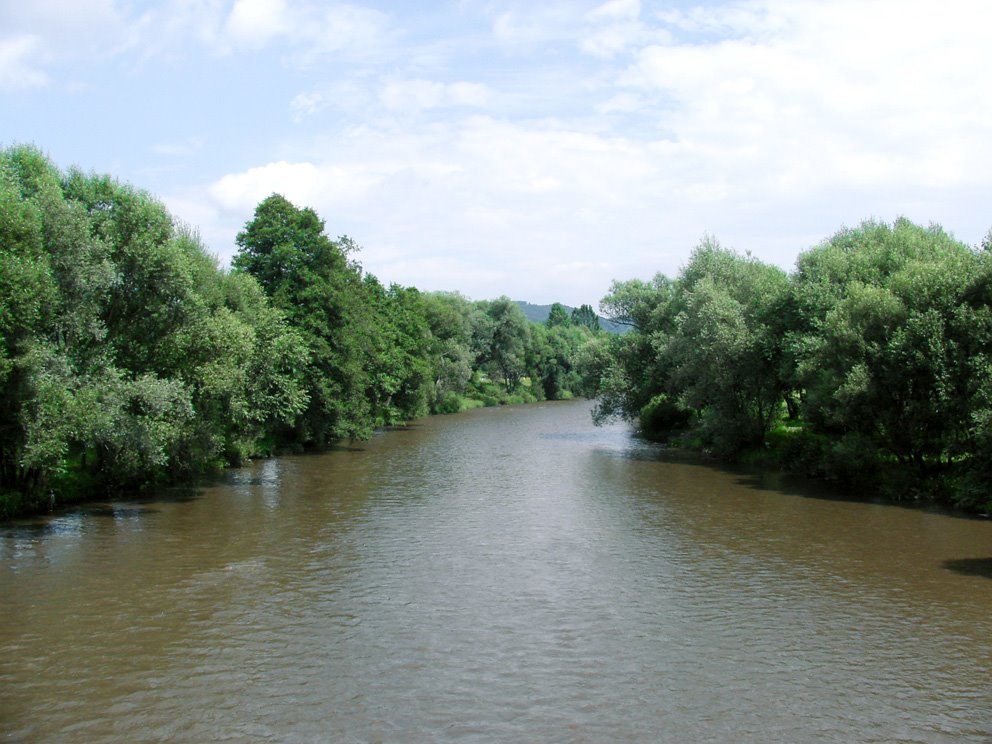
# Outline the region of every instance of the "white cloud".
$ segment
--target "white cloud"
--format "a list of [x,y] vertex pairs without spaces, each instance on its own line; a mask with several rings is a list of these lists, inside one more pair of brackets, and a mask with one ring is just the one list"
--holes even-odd
[[576,13],[575,5],[551,2],[541,2],[509,9],[498,13],[493,20],[493,35],[498,42],[511,47],[523,47],[543,44],[573,37],[581,15]]
[[39,67],[40,47],[40,38],[32,35],[20,35],[12,38],[0,39],[0,89],[22,89],[46,86],[49,81],[48,75]]
[[473,163],[474,176],[505,194],[527,195],[556,191],[568,193],[572,199],[602,208],[628,199],[628,190],[621,185],[645,178],[652,170],[652,164],[644,159],[644,153],[638,145],[623,139],[609,138],[573,130],[535,125],[522,125],[481,117],[469,120],[461,127],[457,143],[459,161]]
[[328,109],[334,110],[334,121],[360,119],[366,118],[379,102],[381,91],[374,89],[371,82],[363,76],[353,78],[349,77],[332,79],[312,89],[298,93],[290,100],[289,107],[292,122],[297,124],[301,123]]
[[597,57],[610,58],[633,45],[641,33],[641,25],[634,23],[628,24],[613,24],[594,31],[579,42],[582,50]]
[[121,35],[124,27],[124,21],[112,0],[76,0],[69,2],[58,0],[32,0],[32,2],[7,2],[0,4],[0,28],[4,28],[8,33],[29,33],[52,42],[53,46],[68,46],[80,48],[96,48],[104,46]]
[[210,187],[210,194],[219,207],[228,211],[247,211],[271,193],[281,193],[292,201],[303,204],[309,203],[317,197],[319,187],[325,179],[316,166],[309,162],[295,163],[281,161],[249,169],[241,173],[225,175]]
[[[491,263],[481,262],[472,257],[467,259],[454,256],[424,255],[411,255],[408,251],[383,264],[393,277],[402,277],[407,286],[415,286],[424,291],[459,291],[474,299],[491,299],[502,293],[494,288],[507,286],[514,281],[513,271],[500,264],[498,256],[494,256]],[[359,261],[363,260],[363,255],[358,255]]]
[[483,107],[489,105],[493,98],[493,91],[487,86],[483,84],[467,82],[456,82],[447,86],[446,91],[448,99],[452,105],[460,106]]
[[209,187],[208,192],[212,201],[224,212],[250,214],[259,201],[274,193],[280,193],[299,206],[348,204],[364,196],[371,186],[383,176],[376,165],[351,166],[335,163],[319,165],[309,161],[291,163],[286,161],[278,161],[221,177]]
[[162,5],[139,4],[137,8],[120,7],[112,0],[76,0],[69,2],[58,0],[36,0],[32,2],[14,2],[0,3],[0,26],[16,38],[32,38],[35,63],[44,63],[45,71],[35,66],[33,80],[66,77],[67,87],[76,91],[90,87],[74,77],[80,62],[91,65],[110,59],[124,52],[137,50],[145,57],[175,49],[177,40],[185,40],[194,22],[201,23],[207,6],[216,5],[219,0],[172,0]]
[[585,52],[600,58],[611,58],[624,51],[644,42],[649,35],[646,27],[640,20],[641,5],[639,0],[610,0],[586,14],[588,26],[579,43],[580,48]]
[[753,188],[758,180],[783,189],[812,191],[833,184],[877,186],[908,182],[922,186],[962,184],[987,178],[984,165],[992,156],[987,122],[992,120],[992,100],[982,92],[992,70],[983,23],[976,23],[976,3],[922,4],[890,1],[817,3],[772,0],[698,12],[675,18],[677,25],[720,30],[721,36],[696,43],[654,45],[644,48],[620,80],[622,87],[674,102],[665,121],[681,144],[711,153],[707,168],[728,172],[741,189]]
[[540,50],[558,42],[572,45],[597,58],[608,59],[650,41],[667,40],[668,34],[662,29],[651,29],[641,20],[641,4],[639,0],[610,0],[584,11],[577,3],[549,2],[515,6],[493,15],[493,37],[498,43],[512,50]]
[[640,111],[644,108],[645,102],[641,97],[628,92],[614,94],[606,101],[597,105],[596,109],[599,114],[608,114],[616,112],[629,113]]
[[[358,238],[364,247],[360,260],[385,281],[399,281],[426,289],[458,289],[474,297],[491,297],[510,291],[536,300],[597,301],[609,279],[603,255],[614,256],[619,241],[630,252],[644,243],[664,242],[665,222],[657,219],[657,201],[690,201],[664,171],[672,167],[666,150],[654,151],[635,142],[546,125],[523,125],[480,116],[415,129],[360,127],[321,147],[325,155],[298,162],[277,162],[220,178],[210,189],[210,199],[226,214],[248,220],[257,202],[276,190],[299,205],[313,206],[327,221],[330,234],[345,232]],[[699,236],[694,225],[686,242]]]
[[318,92],[297,94],[290,102],[290,108],[294,121],[299,122],[323,109],[327,104],[324,95]]
[[245,43],[250,46],[262,46],[273,38],[291,30],[289,9],[285,0],[236,0],[227,19],[226,31],[235,41]]
[[31,2],[0,2],[0,26],[3,36],[0,40],[0,88],[19,89],[47,86],[52,82],[54,65],[67,60],[102,58],[128,47],[130,40],[126,22],[111,0],[79,0],[69,3],[52,0],[35,0]]
[[0,27],[10,34],[37,36],[41,46],[51,57],[64,60],[111,56],[127,51],[135,52],[143,59],[178,57],[197,45],[219,55],[279,47],[290,61],[310,66],[327,54],[338,53],[368,60],[389,52],[395,37],[389,17],[376,9],[345,3],[302,2],[297,0],[165,0],[159,2],[118,4],[111,0],[34,0],[0,4]]
[[311,55],[316,55],[342,51],[368,57],[377,57],[392,44],[394,35],[387,15],[371,8],[347,4],[333,5],[328,8],[316,3],[303,16],[306,25],[298,28],[297,32],[312,43]]
[[415,79],[411,80],[394,80],[386,83],[380,95],[380,103],[388,109],[396,111],[407,111],[429,109],[444,107],[485,107],[492,99],[492,92],[487,86],[475,83],[461,82],[447,84],[430,80]]
[[599,20],[603,19],[612,20],[629,20],[636,19],[640,16],[641,8],[640,0],[609,0],[588,13],[588,17],[594,20]]
[[128,16],[121,11],[110,43],[102,50],[102,54],[111,56],[123,53],[133,54],[145,68],[163,59],[172,60],[195,54],[201,49],[217,50],[222,47],[226,48],[224,25],[227,17],[229,0],[160,0],[159,2],[134,4],[132,13]]
[[223,25],[223,32],[212,39],[214,51],[225,54],[243,48],[258,50],[265,47],[278,46],[285,51],[288,59],[299,65],[312,65],[327,54],[346,54],[355,58],[374,59],[388,53],[393,44],[394,36],[388,15],[374,9],[346,3],[296,2],[290,3],[285,0],[236,0]]
[[435,81],[421,80],[406,80],[387,83],[380,95],[380,101],[386,108],[396,110],[433,108],[441,104],[444,94],[444,85]]
[[[465,291],[476,298],[510,293],[534,301],[595,302],[613,279],[675,271],[703,232],[788,267],[797,252],[841,226],[868,216],[934,220],[979,239],[989,218],[992,102],[985,91],[992,69],[986,38],[992,8],[974,0],[947,0],[939,6],[913,0],[731,0],[658,11],[664,2],[461,0],[450,14],[397,3],[358,4],[292,0],[166,0],[155,3],[78,0],[59,17],[52,0],[0,2],[0,86],[49,84],[66,118],[95,128],[69,162],[126,162],[132,171],[162,179],[138,185],[168,193],[178,215],[201,226],[205,238],[225,259],[258,202],[275,191],[321,212],[332,235],[348,232],[365,246],[361,260],[384,280]],[[10,107],[15,125],[57,152],[67,133],[25,107]],[[164,101],[191,112],[209,147],[169,132]],[[183,156],[196,150],[197,156],[156,169],[132,162],[142,156]],[[86,95],[62,96],[70,75],[88,86]],[[189,81],[188,71],[202,66],[205,79]],[[108,102],[104,122],[93,102]],[[117,146],[124,135],[135,147]]]

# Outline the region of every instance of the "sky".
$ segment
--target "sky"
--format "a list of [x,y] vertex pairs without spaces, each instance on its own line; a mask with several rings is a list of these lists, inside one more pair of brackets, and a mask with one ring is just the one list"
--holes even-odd
[[977,245],[992,225],[992,4],[984,0],[842,0],[548,1],[487,0],[331,3],[308,0],[0,0],[0,145],[35,144],[60,167],[108,174],[152,193],[178,219],[197,228],[206,248],[225,265],[236,250],[235,238],[263,198],[274,192],[319,212],[330,236],[348,235],[362,247],[358,260],[382,281],[428,290],[456,290],[475,300],[504,295],[541,304],[598,305],[613,281],[676,274],[704,235],[790,271],[799,253],[866,219],[939,224],[968,245]]

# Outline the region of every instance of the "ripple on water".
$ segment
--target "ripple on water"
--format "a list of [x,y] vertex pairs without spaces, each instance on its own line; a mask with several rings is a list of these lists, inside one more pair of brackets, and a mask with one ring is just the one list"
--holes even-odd
[[989,683],[992,586],[980,571],[952,570],[988,556],[991,524],[805,496],[794,488],[763,489],[747,478],[632,438],[622,427],[592,428],[585,403],[489,410],[425,421],[422,425],[327,454],[268,461],[240,470],[195,498],[63,515],[44,528],[0,532],[0,684],[0,732],[13,740],[476,741],[982,741],[992,738],[992,694]]

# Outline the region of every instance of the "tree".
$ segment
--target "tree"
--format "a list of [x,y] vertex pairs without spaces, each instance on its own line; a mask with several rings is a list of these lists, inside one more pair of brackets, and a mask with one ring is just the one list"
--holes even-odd
[[545,323],[548,328],[553,328],[559,326],[566,326],[571,325],[571,318],[566,309],[560,302],[553,303],[549,312],[549,316]]
[[599,331],[600,327],[598,317],[592,307],[587,304],[583,304],[578,308],[573,310],[571,317],[571,323],[577,325],[581,325],[586,327],[593,331]]
[[698,414],[700,433],[719,451],[730,454],[761,442],[782,405],[782,385],[779,375],[781,345],[772,322],[779,298],[788,291],[787,277],[781,270],[724,248],[712,239],[705,239],[696,249],[680,276],[679,289],[681,311],[677,317],[675,331],[667,342],[658,345],[659,353],[670,356],[673,366],[668,392],[677,395],[681,403]]
[[[62,498],[91,489],[129,488],[201,471],[253,455],[276,421],[292,420],[307,401],[299,385],[303,343],[286,325],[282,313],[270,307],[254,279],[223,274],[192,232],[175,222],[162,205],[147,194],[107,177],[73,171],[62,174],[34,148],[15,147],[0,153],[0,388],[0,491],[17,492],[23,506],[54,492]],[[12,503],[0,499],[0,511]]]
[[978,451],[973,427],[982,386],[988,373],[988,354],[992,351],[989,321],[988,258],[954,240],[938,227],[923,228],[901,218],[891,225],[869,221],[853,229],[846,229],[799,257],[794,289],[803,325],[798,363],[799,376],[806,388],[804,414],[818,432],[837,437],[857,438],[862,448],[899,461],[923,476],[948,468],[953,461]]
[[366,294],[364,300],[365,310],[357,320],[362,326],[362,336],[366,341],[366,364],[368,372],[368,395],[376,426],[396,424],[425,415],[434,396],[434,373],[431,354],[434,344],[426,318],[420,293],[416,290],[393,285],[386,291],[374,276],[366,275],[364,283]]
[[651,327],[657,325],[659,319],[652,317],[658,308],[665,308],[672,297],[674,282],[668,277],[659,273],[649,283],[637,279],[625,281],[613,281],[609,292],[600,304],[605,316],[615,323],[626,325],[643,332],[650,332]]
[[569,324],[550,327],[542,325],[533,326],[527,354],[527,363],[528,373],[532,380],[540,383],[543,397],[548,400],[560,400],[582,392],[582,379],[577,367],[577,357],[580,349],[593,335],[585,326],[574,326]]
[[507,391],[511,391],[520,380],[525,371],[525,356],[530,337],[530,325],[519,306],[505,296],[482,305],[488,322],[478,323],[476,337],[480,353],[479,360],[489,372],[503,383]]
[[476,351],[473,347],[473,329],[472,318],[478,311],[468,299],[457,293],[437,292],[421,295],[422,310],[430,333],[431,343],[430,355],[434,362],[434,398],[431,410],[442,410],[457,411],[460,405],[461,396],[466,392],[468,384],[472,377],[476,358]]
[[784,395],[780,374],[782,347],[774,321],[788,284],[784,272],[722,247],[712,238],[703,239],[675,282],[659,274],[651,283],[638,282],[614,283],[612,292],[601,304],[614,319],[629,323],[636,329],[614,345],[615,362],[599,373],[600,398],[596,415],[599,420],[616,415],[640,420],[641,430],[656,437],[695,421],[697,431],[706,444],[728,455],[761,441],[778,412]]
[[336,438],[369,435],[374,419],[371,403],[366,394],[369,386],[367,362],[372,349],[358,322],[363,312],[364,290],[360,268],[346,259],[355,246],[348,238],[334,242],[325,234],[323,222],[312,209],[296,207],[281,195],[273,194],[258,205],[253,218],[236,238],[239,251],[231,262],[235,269],[250,274],[259,282],[274,305],[285,313],[294,329],[300,333],[310,352],[310,361],[306,372],[308,409],[297,422],[294,438],[304,444],[323,445]]
[[[325,233],[325,225],[314,210],[308,207],[298,208],[280,194],[272,194],[257,205],[253,218],[235,238],[240,250],[231,263],[234,267],[255,277],[277,306],[287,309],[306,292],[310,282],[318,282],[322,289],[336,274],[348,271],[346,254],[351,244],[344,241],[337,243],[330,240]],[[305,308],[295,308],[305,314]]]
[[[642,410],[670,387],[673,363],[670,357],[658,353],[674,333],[681,300],[677,293],[677,282],[659,273],[650,283],[637,280],[623,282],[613,281],[610,293],[602,300],[601,305],[612,321],[631,326],[633,331],[610,341],[608,345],[611,361],[604,365],[600,355],[584,358],[586,378],[597,380],[597,402],[593,416],[597,423],[619,418],[637,420]],[[662,432],[650,432],[642,421],[641,430],[648,434],[661,436]]]

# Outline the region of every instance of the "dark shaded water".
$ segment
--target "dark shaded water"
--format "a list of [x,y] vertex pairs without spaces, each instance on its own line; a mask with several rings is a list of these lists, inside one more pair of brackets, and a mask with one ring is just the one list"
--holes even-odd
[[992,523],[885,506],[825,499],[784,482],[765,484],[635,440],[621,427],[594,429],[585,402],[490,410],[430,419],[343,451],[260,462],[191,497],[103,505],[0,530],[0,732],[7,740],[366,741],[922,741],[992,741]]

